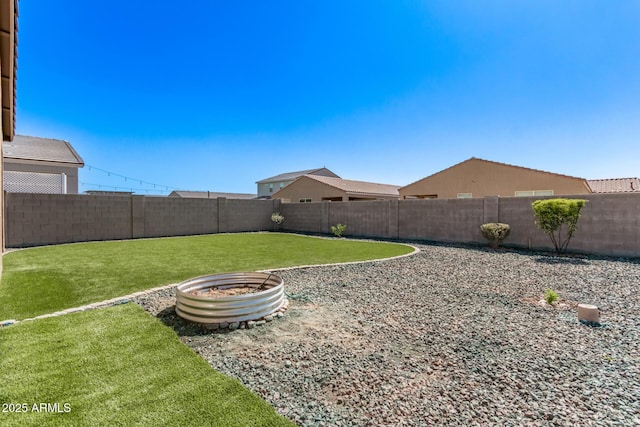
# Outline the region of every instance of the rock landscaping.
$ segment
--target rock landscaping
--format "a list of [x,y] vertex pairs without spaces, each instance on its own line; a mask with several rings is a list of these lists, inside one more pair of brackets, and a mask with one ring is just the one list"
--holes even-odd
[[[640,261],[579,256],[557,257],[549,254],[443,246],[419,245],[421,252],[409,257],[369,263],[284,270],[276,272],[284,279],[286,292],[291,295],[287,312],[276,321],[234,329],[208,330],[179,318],[173,309],[175,289],[162,289],[133,299],[174,329],[183,342],[207,360],[214,369],[236,378],[275,407],[277,411],[303,426],[542,425],[621,426],[640,425]],[[575,310],[577,302],[599,306],[601,317],[598,328],[580,323]],[[548,287],[560,296],[557,305],[540,303]]]

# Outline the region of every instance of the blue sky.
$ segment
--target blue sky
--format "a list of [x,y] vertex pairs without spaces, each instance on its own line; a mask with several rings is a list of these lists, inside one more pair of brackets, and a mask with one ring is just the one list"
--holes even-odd
[[130,186],[139,193],[161,189],[123,179],[118,174],[171,188],[255,193],[255,181],[280,173],[326,166],[343,178],[406,185],[472,156],[591,179],[640,176],[640,1],[400,1],[262,1],[226,2],[195,0],[189,2],[139,1],[82,2],[62,0],[54,2],[20,1],[17,112],[16,133],[69,140],[91,168],[80,170],[81,190]]

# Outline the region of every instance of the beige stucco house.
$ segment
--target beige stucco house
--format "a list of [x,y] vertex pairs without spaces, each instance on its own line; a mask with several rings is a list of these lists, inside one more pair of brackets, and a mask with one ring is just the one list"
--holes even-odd
[[[4,141],[13,141],[15,130],[15,118],[17,63],[17,34],[18,4],[17,0],[0,0],[0,73],[1,77],[0,94],[2,109],[0,124],[0,130]],[[4,251],[4,214],[3,209],[0,209],[0,251]],[[3,193],[4,192],[0,191],[0,207],[4,206]],[[0,162],[0,182],[2,179],[2,162]],[[0,155],[2,150],[0,147]]]
[[69,142],[62,140],[19,135],[15,135],[13,141],[3,141],[4,180],[3,187],[5,191],[11,192],[34,193],[67,194],[77,194],[79,186],[79,169],[85,165],[83,160]]
[[473,198],[489,196],[543,196],[589,194],[591,190],[588,183],[585,179],[491,161],[475,158],[471,158],[399,189],[400,197],[404,199],[417,198],[421,199],[434,198]]
[[271,198],[274,194],[293,182],[300,177],[304,175],[324,176],[338,178],[340,177],[328,169],[324,167],[315,169],[285,173],[261,180],[256,182],[257,186],[257,198]]
[[360,181],[348,180],[339,178],[313,175],[304,175],[295,180],[295,181],[273,195],[273,199],[280,199],[284,202],[296,202],[343,201],[372,200],[398,199],[399,195],[398,190],[399,186]]

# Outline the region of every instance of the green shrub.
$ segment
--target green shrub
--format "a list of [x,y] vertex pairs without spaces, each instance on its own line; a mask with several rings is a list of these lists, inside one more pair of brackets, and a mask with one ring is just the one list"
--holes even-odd
[[510,232],[510,228],[509,224],[501,223],[487,223],[480,226],[482,234],[489,242],[490,246],[495,249],[501,246],[504,239],[508,236]]
[[551,305],[558,300],[558,294],[548,287],[545,292],[544,297],[545,301],[550,305]]
[[271,215],[271,219],[274,224],[274,225],[277,230],[284,221],[284,216],[282,216],[279,212],[275,212]]
[[537,225],[549,236],[554,246],[557,253],[562,253],[566,248],[573,234],[577,228],[577,223],[580,216],[580,212],[587,202],[587,200],[579,199],[561,199],[536,200],[532,204]]
[[347,226],[339,223],[335,226],[331,226],[331,229],[333,233],[336,237],[342,237],[342,236],[344,232],[347,228]]

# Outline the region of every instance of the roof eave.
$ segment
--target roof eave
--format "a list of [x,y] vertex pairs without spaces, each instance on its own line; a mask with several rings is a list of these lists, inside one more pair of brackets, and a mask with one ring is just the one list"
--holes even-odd
[[2,126],[3,140],[10,141],[14,139],[15,131],[17,62],[17,48],[18,40],[17,36],[18,26],[18,5],[17,0],[0,0],[0,45],[2,108]]
[[6,156],[6,154],[3,158],[4,163],[5,162],[17,164],[33,164],[51,166],[60,166],[69,167],[82,168],[85,166],[84,162],[71,162],[57,161],[34,159],[29,159]]

